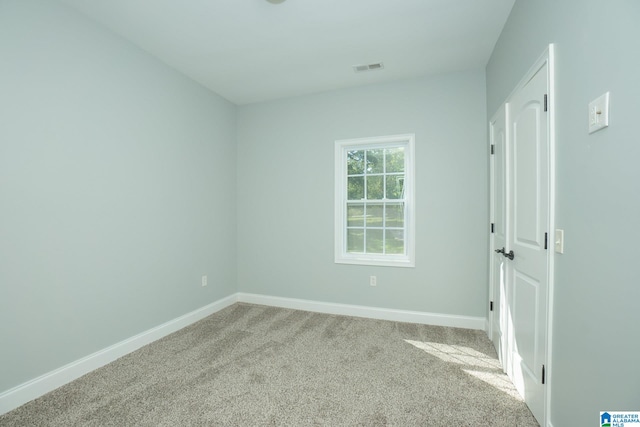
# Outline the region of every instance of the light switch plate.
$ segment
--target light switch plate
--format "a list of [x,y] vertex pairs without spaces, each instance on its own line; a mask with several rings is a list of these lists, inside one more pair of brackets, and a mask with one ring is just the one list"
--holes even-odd
[[555,232],[555,238],[554,242],[555,246],[555,252],[560,254],[564,253],[564,230],[562,229],[556,229]]
[[589,134],[593,133],[605,127],[609,127],[609,92],[607,92],[589,103],[589,124],[588,128]]

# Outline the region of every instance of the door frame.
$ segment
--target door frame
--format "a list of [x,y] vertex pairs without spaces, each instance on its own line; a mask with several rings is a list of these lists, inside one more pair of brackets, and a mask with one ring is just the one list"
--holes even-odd
[[[548,243],[547,260],[548,264],[547,278],[548,282],[547,295],[545,354],[546,362],[545,366],[544,411],[544,425],[551,425],[550,412],[551,407],[552,361],[552,340],[554,304],[555,238],[556,221],[555,217],[556,199],[556,177],[555,92],[555,45],[550,43],[542,54],[519,82],[502,104],[491,117],[489,126],[502,107],[508,110],[508,105],[514,94],[525,86],[541,67],[547,65],[548,94],[547,98],[548,126],[548,206]],[[489,260],[489,295],[490,301],[495,301],[495,293],[499,291],[495,284],[494,269],[494,257],[492,256],[495,246],[493,233],[489,230],[490,253]],[[489,200],[490,206],[490,224],[495,220],[493,186],[495,181],[494,176],[494,159],[490,155],[490,172],[489,176],[490,194]],[[489,338],[492,339],[494,330],[500,321],[489,311],[488,320],[489,325],[488,332]],[[489,146],[491,143],[491,138],[489,134]],[[507,366],[502,366],[505,371]],[[508,331],[502,331],[503,335]]]

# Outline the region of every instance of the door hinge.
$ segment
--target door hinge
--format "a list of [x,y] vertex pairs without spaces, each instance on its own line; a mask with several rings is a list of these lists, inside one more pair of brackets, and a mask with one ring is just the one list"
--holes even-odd
[[546,378],[545,365],[542,365],[542,384],[544,385],[546,381]]
[[547,250],[548,248],[548,234],[549,233],[545,232],[544,243],[544,249]]
[[491,232],[491,233],[495,233],[495,224],[493,223],[491,223],[491,228],[490,226]]
[[493,143],[490,147],[490,154],[493,155],[495,154],[495,146]]
[[490,301],[490,311],[493,311],[493,301]]
[[546,93],[544,96],[544,110],[545,112],[548,111],[548,96]]

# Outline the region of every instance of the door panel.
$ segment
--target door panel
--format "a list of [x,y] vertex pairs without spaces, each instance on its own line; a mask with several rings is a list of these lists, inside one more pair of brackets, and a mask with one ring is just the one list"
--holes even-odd
[[541,194],[540,186],[541,182],[540,171],[540,150],[539,131],[541,123],[541,102],[533,101],[525,104],[514,118],[513,123],[513,146],[514,224],[514,239],[520,244],[538,246],[540,231],[540,214],[539,210]]
[[535,328],[537,317],[537,307],[539,283],[536,279],[526,276],[517,272],[514,274],[513,291],[514,297],[513,318],[515,341],[517,345],[517,351],[523,368],[527,370],[529,375],[535,375],[536,350]]

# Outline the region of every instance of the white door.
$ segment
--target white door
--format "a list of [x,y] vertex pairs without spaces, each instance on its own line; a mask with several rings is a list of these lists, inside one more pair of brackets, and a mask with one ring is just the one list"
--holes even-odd
[[553,223],[552,210],[552,132],[547,102],[551,94],[550,71],[553,51],[551,46],[514,93],[489,122],[490,137],[493,153],[491,157],[491,210],[492,232],[491,236],[490,295],[493,307],[490,318],[490,335],[505,370],[540,424],[546,425],[547,396],[545,389],[547,361],[547,346],[550,320],[548,299],[553,261],[548,233]]
[[506,106],[504,104],[490,121],[491,166],[491,228],[492,250],[490,268],[491,289],[490,294],[490,321],[491,329],[490,334],[500,360],[504,369],[509,363],[507,359],[508,354],[505,342],[505,336],[507,332],[506,315],[505,317],[507,299],[506,290],[506,259],[501,252],[506,247],[507,231],[507,148]]
[[548,91],[548,64],[546,61],[510,100],[507,106],[508,120],[508,208],[506,252],[510,257],[505,256],[508,293],[507,322],[512,322],[509,347],[512,379],[537,420],[543,425],[545,408],[544,371],[546,351],[548,272],[547,233],[549,229],[549,154],[548,115],[545,98]]

